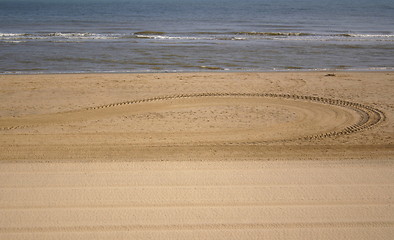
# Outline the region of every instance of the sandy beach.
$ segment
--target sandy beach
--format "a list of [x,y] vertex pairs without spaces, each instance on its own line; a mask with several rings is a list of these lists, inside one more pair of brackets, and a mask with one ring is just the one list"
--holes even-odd
[[391,239],[394,234],[394,72],[344,72],[277,72],[104,74],[0,75],[0,239]]

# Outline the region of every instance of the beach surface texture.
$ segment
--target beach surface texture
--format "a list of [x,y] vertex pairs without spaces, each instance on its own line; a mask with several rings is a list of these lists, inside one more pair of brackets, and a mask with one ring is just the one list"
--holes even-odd
[[86,74],[0,75],[0,239],[247,239],[392,239],[394,233],[394,72],[353,72],[339,71],[335,72],[269,72],[203,73]]

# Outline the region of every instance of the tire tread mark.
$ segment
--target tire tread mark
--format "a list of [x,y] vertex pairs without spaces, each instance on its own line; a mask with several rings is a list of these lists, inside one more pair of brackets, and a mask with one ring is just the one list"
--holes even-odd
[[[239,93],[235,92],[227,93],[229,92],[223,93],[206,92],[204,93],[184,94],[161,96],[143,99],[138,99],[86,108],[82,109],[89,111],[125,105],[153,102],[156,101],[162,101],[174,99],[209,97],[252,97],[275,98],[280,98],[313,102],[346,108],[354,111],[358,113],[361,119],[356,123],[341,130],[301,137],[296,139],[282,140],[278,140],[281,142],[285,141],[304,140],[313,140],[351,134],[372,128],[386,119],[385,113],[380,110],[367,105],[336,99],[325,98],[321,97],[300,95],[269,93]],[[9,126],[0,128],[0,131],[5,131],[24,128],[35,127],[30,125],[20,125],[16,126]],[[255,142],[225,143],[226,144],[240,144],[244,145],[245,144],[252,145],[272,142],[274,141],[253,141]],[[66,111],[70,112],[81,111],[79,110]]]
[[297,228],[297,229],[314,228],[390,228],[394,227],[394,222],[386,221],[388,222],[381,221],[383,222],[314,222],[310,223],[306,222],[282,223],[247,223],[213,224],[171,224],[149,225],[107,225],[85,226],[69,226],[47,227],[24,227],[0,228],[0,233],[21,233],[44,232],[83,232],[92,231],[96,232],[111,231],[120,231],[143,230],[147,231],[156,230],[223,230],[252,229],[280,229]]

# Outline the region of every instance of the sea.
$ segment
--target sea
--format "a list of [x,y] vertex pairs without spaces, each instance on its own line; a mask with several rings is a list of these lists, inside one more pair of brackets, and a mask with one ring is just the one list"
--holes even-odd
[[175,72],[218,71],[306,71],[329,70],[394,70],[394,0],[388,0],[132,0],[0,0],[0,74],[73,73]]

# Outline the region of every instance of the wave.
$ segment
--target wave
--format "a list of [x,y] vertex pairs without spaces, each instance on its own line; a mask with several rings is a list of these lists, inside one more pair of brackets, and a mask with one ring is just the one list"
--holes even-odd
[[60,32],[42,33],[0,33],[0,40],[7,41],[31,40],[98,40],[115,39],[119,38],[119,34],[103,34],[84,32]]
[[5,37],[16,37],[25,35],[27,34],[17,33],[0,33],[0,37],[4,38]]
[[177,36],[159,35],[135,35],[135,38],[150,39],[167,40],[215,40],[215,38],[203,37],[185,36]]
[[314,35],[310,33],[294,32],[234,32],[233,34],[239,35],[243,35],[260,36],[310,36]]
[[73,42],[92,41],[106,41],[117,40],[126,41],[129,39],[135,39],[139,40],[146,39],[150,39],[172,41],[245,41],[268,40],[322,41],[394,41],[394,34],[389,33],[385,34],[370,34],[348,33],[319,33],[297,32],[258,32],[250,31],[228,32],[191,32],[169,33],[158,31],[138,31],[140,32],[128,33],[102,33],[80,32],[48,32],[26,33],[0,33],[0,42],[17,43],[29,41]]
[[135,32],[134,35],[162,35],[166,34],[165,32],[153,31],[141,31],[139,32]]
[[58,32],[54,33],[51,33],[45,34],[42,36],[50,38],[68,39],[72,39],[91,40],[98,40],[115,39],[119,38],[119,34],[108,34],[88,33],[90,32],[82,33],[75,32],[67,33]]
[[394,37],[394,34],[356,34],[347,33],[343,34],[336,34],[333,36],[337,36],[352,37]]
[[156,34],[159,32],[146,32],[149,34],[141,34],[142,32],[134,33],[133,38],[155,39],[160,40],[210,40],[227,41],[242,40],[240,41],[249,40],[286,40],[309,41],[394,41],[394,34],[364,34],[342,33],[337,34],[323,33],[292,32],[198,32],[182,33],[166,34],[168,33],[160,34]]

